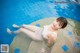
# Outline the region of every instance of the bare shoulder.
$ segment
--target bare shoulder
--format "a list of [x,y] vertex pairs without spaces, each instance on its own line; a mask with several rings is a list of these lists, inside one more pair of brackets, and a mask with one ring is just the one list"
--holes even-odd
[[57,38],[57,33],[52,33],[51,36],[55,41]]

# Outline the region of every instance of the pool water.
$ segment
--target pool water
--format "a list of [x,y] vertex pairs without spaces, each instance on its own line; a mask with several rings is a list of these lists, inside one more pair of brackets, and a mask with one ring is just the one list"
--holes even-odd
[[[80,38],[80,29],[79,31],[80,27],[80,15],[79,17],[80,13],[78,12],[80,12],[79,8],[80,10],[80,4],[76,4],[66,3],[55,3],[55,1],[58,2],[60,1],[58,0],[0,0],[0,44],[6,44],[11,45],[13,41],[16,36],[15,34],[11,35],[10,35],[6,32],[6,28],[10,28],[12,30],[16,30],[18,29],[14,29],[12,26],[12,24],[22,25],[23,24],[30,24],[36,21],[47,18],[56,18],[60,16],[62,16],[68,18],[72,20],[75,26],[71,26],[76,29],[72,30],[75,31],[73,32],[77,34],[77,35],[76,39],[80,40],[79,36]],[[66,2],[71,2],[71,0],[64,0]],[[40,26],[38,22],[37,25],[38,26]],[[63,1],[63,0],[59,0],[61,1]],[[71,34],[70,31],[69,34]]]

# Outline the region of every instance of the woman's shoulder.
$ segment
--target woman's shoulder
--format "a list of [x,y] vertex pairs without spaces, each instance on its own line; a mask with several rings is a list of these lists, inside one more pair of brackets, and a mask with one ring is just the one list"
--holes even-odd
[[56,40],[57,37],[57,33],[56,32],[52,32],[51,34]]
[[50,32],[54,35],[57,35],[57,32]]

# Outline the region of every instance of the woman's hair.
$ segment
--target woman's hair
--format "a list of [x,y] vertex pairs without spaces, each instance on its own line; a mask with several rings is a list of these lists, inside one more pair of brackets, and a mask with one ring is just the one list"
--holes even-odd
[[66,18],[62,17],[58,17],[57,19],[58,23],[59,21],[61,26],[63,27],[60,28],[65,28],[67,26],[68,22]]

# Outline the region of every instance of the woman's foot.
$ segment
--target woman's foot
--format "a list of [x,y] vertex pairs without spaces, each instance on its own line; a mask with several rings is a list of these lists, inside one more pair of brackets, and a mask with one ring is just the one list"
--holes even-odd
[[8,28],[7,27],[7,32],[10,34],[12,34],[12,31]]
[[15,28],[19,28],[21,27],[15,24],[11,25]]

